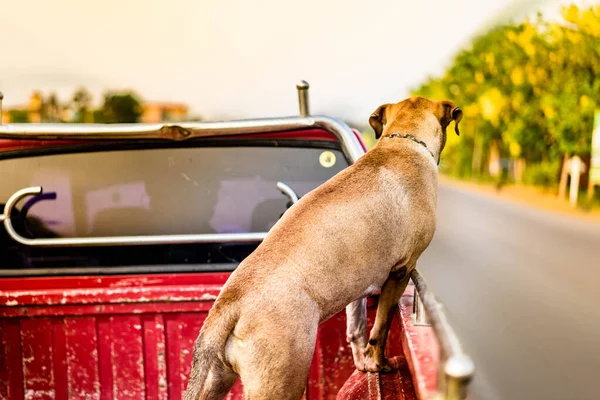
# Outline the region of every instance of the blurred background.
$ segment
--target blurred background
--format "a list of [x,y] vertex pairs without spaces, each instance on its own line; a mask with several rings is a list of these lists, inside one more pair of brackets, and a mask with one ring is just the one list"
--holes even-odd
[[5,95],[1,122],[141,122],[222,120],[297,114],[296,81],[306,79],[311,85],[311,112],[336,117],[361,131],[369,147],[376,143],[367,118],[381,103],[396,102],[412,95],[455,101],[464,111],[460,138],[451,133],[442,157],[438,232],[419,265],[449,313],[462,341],[476,362],[473,399],[598,399],[596,378],[600,369],[600,219],[600,182],[600,4],[596,1],[552,0],[468,0],[444,1],[372,0],[283,2],[279,1],[106,0],[101,2],[68,0],[41,1],[25,0],[0,4],[0,89]]

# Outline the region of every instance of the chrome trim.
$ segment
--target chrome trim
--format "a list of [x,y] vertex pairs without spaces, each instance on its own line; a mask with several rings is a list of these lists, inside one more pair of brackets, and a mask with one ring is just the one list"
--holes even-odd
[[299,198],[295,191],[288,185],[282,182],[277,182],[277,188],[285,195],[286,195],[293,204],[297,202]]
[[[267,133],[312,128],[320,128],[332,133],[340,141],[343,151],[352,164],[365,153],[357,137],[345,123],[326,116],[316,116],[309,118],[294,117],[233,121],[229,122],[183,123],[175,125],[151,124],[12,124],[0,126],[0,137],[14,139],[118,139],[122,140],[137,139],[147,139],[182,140],[198,137]],[[30,239],[22,236],[14,229],[10,216],[18,201],[28,196],[41,194],[44,190],[40,187],[28,187],[18,191],[11,196],[5,205],[4,214],[0,214],[0,220],[4,225],[9,236],[18,243],[33,247],[113,246],[200,243],[222,242],[220,243],[261,242],[268,232],[246,233],[182,234],[176,235],[128,236]]]
[[230,272],[236,269],[240,263],[235,263],[214,263],[202,264],[148,265],[119,266],[101,267],[88,267],[40,268],[14,269],[0,269],[0,277],[19,277],[42,276],[57,276],[80,275],[106,275],[133,274],[146,273],[144,274],[159,273],[202,272]]
[[418,293],[416,286],[415,285],[413,295],[413,302],[412,321],[413,325],[418,326],[430,326],[427,318],[427,314],[424,308],[423,303]]
[[310,114],[309,103],[309,99],[308,95],[309,85],[307,81],[301,80],[296,86],[298,93],[299,111],[300,117],[308,117]]
[[468,386],[473,377],[475,369],[474,364],[470,357],[465,353],[459,340],[447,319],[443,310],[443,306],[429,289],[426,282],[417,270],[413,270],[411,279],[426,311],[429,322],[433,329],[440,344],[440,364],[443,365],[438,376],[438,391],[444,400],[463,400],[467,398],[468,390]]
[[327,116],[312,116],[307,118],[299,117],[288,117],[215,122],[184,122],[176,124],[144,124],[140,123],[126,124],[9,124],[0,126],[0,138],[11,139],[42,139],[46,140],[61,139],[84,140],[101,139],[110,140],[157,139],[175,141],[180,141],[193,138],[249,134],[271,133],[302,129],[320,128],[334,134],[340,142],[344,152],[352,162],[356,161],[364,152],[358,140],[350,128],[343,122]]
[[31,195],[38,195],[43,193],[42,187],[28,187],[15,192],[9,199],[6,204],[4,209],[3,222],[8,235],[14,240],[21,244],[32,247],[63,247],[86,246],[115,246],[138,245],[176,244],[199,243],[212,243],[259,242],[263,240],[267,232],[249,233],[230,233],[196,234],[157,235],[147,236],[122,236],[100,237],[68,238],[57,238],[35,239],[26,238],[20,235],[14,228],[10,217],[13,210],[17,203],[22,199]]

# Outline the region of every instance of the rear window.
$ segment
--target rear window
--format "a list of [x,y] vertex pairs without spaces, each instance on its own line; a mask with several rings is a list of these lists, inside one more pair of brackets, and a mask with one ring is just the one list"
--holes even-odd
[[[2,175],[0,182],[0,208],[19,189],[32,186],[42,186],[45,194],[36,199],[26,198],[17,205],[18,213],[13,219],[16,230],[25,237],[38,238],[176,234],[267,232],[286,210],[289,199],[276,188],[277,182],[286,183],[301,197],[318,186],[349,165],[339,148],[323,148],[322,141],[319,147],[300,147],[262,146],[160,148],[137,150],[121,150],[36,156],[0,160]],[[240,262],[257,245],[181,245],[48,249],[23,246],[10,239],[0,224],[0,268],[33,268],[73,266],[107,266],[141,264],[233,262]]]
[[277,181],[285,182],[301,197],[349,165],[339,150],[311,148],[273,147],[203,147],[115,151],[95,153],[63,154],[4,160],[0,162],[3,177],[0,181],[0,202],[5,201],[17,190],[30,186],[42,186],[47,199],[38,202],[27,210],[26,235],[36,237],[74,237],[130,235],[257,232],[268,231],[285,210],[289,199],[276,188]]

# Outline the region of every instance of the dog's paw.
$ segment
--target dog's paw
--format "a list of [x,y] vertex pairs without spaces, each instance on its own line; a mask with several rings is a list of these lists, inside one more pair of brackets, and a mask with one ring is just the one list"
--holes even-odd
[[355,368],[362,372],[383,373],[390,373],[394,371],[392,366],[387,359],[380,360],[379,362],[373,358],[366,358],[360,363],[355,363]]
[[369,344],[366,348],[362,357],[358,360],[355,359],[355,366],[357,370],[364,372],[368,372],[389,373],[395,370],[385,357],[381,355],[377,357],[376,353],[375,348],[370,345]]

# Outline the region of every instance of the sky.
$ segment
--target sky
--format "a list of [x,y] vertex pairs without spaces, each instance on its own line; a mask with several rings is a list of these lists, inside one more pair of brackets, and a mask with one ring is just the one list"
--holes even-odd
[[[401,101],[429,75],[441,73],[455,54],[477,34],[495,24],[532,15],[539,10],[556,17],[560,6],[572,2],[567,0],[459,0],[449,1],[419,0],[306,0],[299,2],[276,0],[105,0],[101,1],[85,0],[0,0],[0,90],[5,94],[5,106],[25,104],[32,90],[56,91],[62,101],[67,101],[77,85],[85,85],[99,102],[105,90],[134,89],[143,100],[185,102],[190,106],[192,114],[211,120],[284,116],[298,114],[296,83],[303,79],[310,83],[311,112],[361,122],[382,103]],[[573,0],[587,5],[591,1]]]

